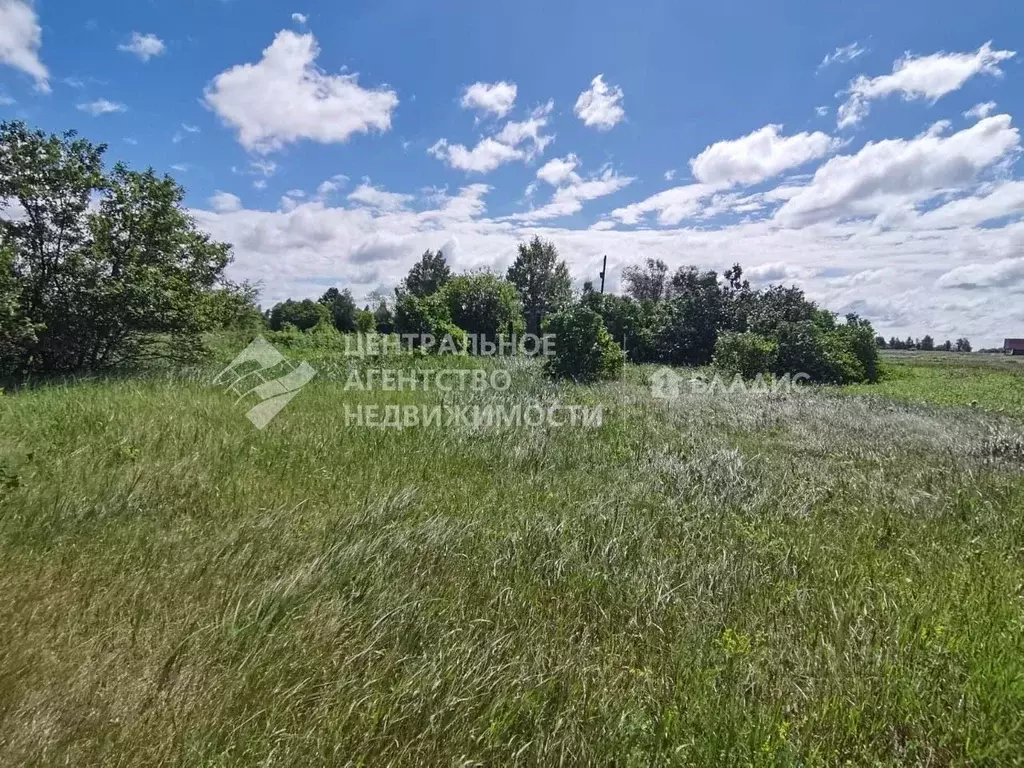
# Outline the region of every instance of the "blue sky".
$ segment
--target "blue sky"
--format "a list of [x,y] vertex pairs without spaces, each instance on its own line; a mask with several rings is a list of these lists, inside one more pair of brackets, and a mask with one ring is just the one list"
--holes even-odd
[[756,280],[797,283],[831,309],[864,313],[885,333],[969,336],[986,344],[1024,334],[1024,303],[1010,299],[1024,291],[1024,182],[1019,181],[1017,116],[1024,100],[1023,9],[1016,2],[784,3],[582,2],[457,3],[248,0],[150,0],[136,3],[0,0],[0,114],[55,131],[70,127],[110,146],[108,157],[172,173],[188,189],[187,203],[202,226],[235,245],[234,276],[262,281],[264,301],[320,293],[325,283],[351,287],[358,297],[394,285],[424,248],[442,247],[457,268],[504,268],[520,240],[536,232],[555,241],[579,280],[593,277],[606,253],[614,286],[621,266],[648,256],[721,269],[739,260]]

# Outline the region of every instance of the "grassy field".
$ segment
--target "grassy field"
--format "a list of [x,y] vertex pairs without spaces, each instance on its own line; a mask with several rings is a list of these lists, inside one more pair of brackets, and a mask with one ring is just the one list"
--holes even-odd
[[949,406],[975,407],[1024,419],[1024,357],[1010,357],[994,354],[929,353],[898,351],[883,353],[882,358],[886,367],[886,376],[880,384],[849,387],[850,391],[865,394],[875,394],[911,402],[921,402]]
[[[892,362],[897,373],[866,396],[821,391],[651,400],[647,369],[630,367],[624,381],[591,387],[550,384],[535,365],[511,365],[512,387],[504,393],[345,392],[349,362],[324,350],[296,350],[321,372],[263,432],[254,429],[232,397],[209,384],[217,368],[168,377],[43,387],[0,396],[0,761],[6,764],[377,765],[653,765],[1020,764],[1024,759],[1024,437],[1018,374],[952,362]],[[498,400],[603,405],[603,426],[371,429],[345,423],[343,403],[484,403]],[[909,400],[980,406],[948,409]],[[456,360],[401,364],[458,365]]]

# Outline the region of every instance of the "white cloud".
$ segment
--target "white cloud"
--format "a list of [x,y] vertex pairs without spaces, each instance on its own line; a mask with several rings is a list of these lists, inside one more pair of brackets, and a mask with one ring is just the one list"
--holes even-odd
[[1024,181],[1005,181],[992,185],[984,185],[973,194],[953,200],[939,207],[927,211],[908,223],[918,229],[940,230],[979,226],[1000,218],[1024,215]]
[[564,158],[555,158],[549,161],[537,171],[537,178],[553,186],[559,186],[566,182],[578,182],[580,178],[575,171],[579,164],[579,158],[571,153]]
[[466,172],[487,173],[505,163],[525,158],[526,152],[488,137],[483,139],[471,149],[461,144],[451,144],[445,139],[440,139],[428,149],[428,153],[452,167]]
[[166,51],[166,47],[163,41],[155,35],[151,34],[141,34],[137,32],[133,32],[129,43],[119,45],[118,49],[125,52],[129,52],[135,55],[144,62],[148,62],[153,57],[162,55]]
[[819,117],[824,117],[828,115],[829,111],[829,106],[819,106],[815,107],[815,114]]
[[234,194],[218,191],[208,199],[213,210],[222,213],[238,211],[242,209],[242,203],[239,197]]
[[787,137],[780,135],[782,125],[769,125],[738,139],[718,142],[708,147],[690,162],[694,177],[700,182],[711,185],[731,186],[736,184],[753,185],[834,151],[839,145],[838,141],[821,132],[804,132]]
[[667,181],[671,181],[675,178],[676,172],[675,170],[669,170],[664,173],[664,179]]
[[200,133],[201,129],[197,126],[184,123],[182,123],[181,126],[184,131],[188,133],[195,134]]
[[477,82],[466,88],[460,102],[462,107],[468,109],[475,109],[481,112],[492,114],[500,118],[505,116],[512,109],[517,96],[517,87],[515,83],[501,81],[494,83]]
[[430,154],[451,167],[468,172],[487,173],[506,163],[519,160],[530,160],[542,153],[553,137],[540,134],[548,121],[554,103],[549,102],[531,112],[530,118],[522,122],[508,121],[496,135],[483,138],[471,150],[462,144],[452,144],[446,139],[440,139],[426,151]]
[[972,53],[949,53],[941,52],[925,56],[916,57],[908,53],[894,63],[892,73],[869,79],[862,75],[851,82],[848,89],[848,99],[839,109],[838,128],[854,126],[868,114],[870,101],[898,93],[906,100],[927,99],[933,102],[949,93],[959,89],[972,77],[979,74],[998,76],[1003,74],[998,64],[1016,55],[1012,50],[993,50],[990,41]]
[[988,102],[980,103],[963,113],[965,118],[971,118],[980,120],[987,117],[997,108],[997,104],[993,100]]
[[522,221],[537,221],[571,215],[581,211],[584,202],[613,194],[632,183],[633,178],[618,176],[611,168],[606,168],[597,176],[584,180],[572,171],[562,178],[564,185],[556,189],[550,202],[543,207],[510,217]]
[[398,96],[389,88],[363,89],[356,74],[328,75],[315,66],[319,48],[312,34],[301,35],[288,30],[281,30],[258,63],[237,65],[217,75],[205,91],[205,101],[225,123],[237,129],[240,143],[247,149],[259,152],[269,152],[303,139],[324,143],[345,142],[355,133],[367,133],[372,130],[387,131],[391,126],[391,115],[398,103]]
[[[317,194],[320,198],[324,198],[341,189],[348,182],[348,177],[343,174],[336,174],[320,184],[317,189]],[[305,193],[300,190],[290,190],[287,195],[294,197],[304,197]]]
[[910,207],[927,200],[945,190],[972,183],[981,171],[1012,155],[1019,149],[1019,134],[1007,114],[987,118],[966,129],[947,137],[928,132],[911,140],[895,139],[867,143],[857,154],[834,157],[818,169],[810,183],[783,205],[776,215],[778,221],[789,226],[804,226],[815,222],[852,217],[872,217],[899,206]]
[[291,15],[293,21],[300,25],[306,25],[308,21],[308,16],[304,14],[296,12]]
[[35,11],[32,5],[24,0],[0,0],[0,62],[26,73],[35,80],[36,88],[44,92],[50,92],[48,69],[41,61],[39,54],[42,41],[42,31]]
[[120,113],[126,111],[127,108],[122,104],[110,101],[106,99],[99,99],[92,102],[79,104],[76,108],[95,116],[112,113]]
[[621,103],[623,99],[623,90],[617,86],[609,86],[604,82],[602,73],[592,79],[590,88],[581,92],[575,104],[574,112],[583,122],[587,127],[594,127],[600,130],[609,130],[625,118],[625,113]]
[[709,197],[716,191],[715,187],[703,184],[691,184],[676,187],[660,192],[641,201],[613,210],[611,216],[623,224],[636,226],[647,213],[658,212],[658,222],[663,225],[675,225],[684,219],[694,216],[699,213],[702,207],[702,201]]
[[1024,258],[1002,259],[990,264],[974,263],[958,267],[942,275],[936,282],[939,287],[972,289],[987,288],[1009,288],[1017,286],[1024,290]]
[[383,211],[397,211],[402,209],[414,199],[413,195],[394,193],[375,187],[367,183],[363,183],[348,195],[348,200],[353,202],[358,203]]
[[864,54],[868,50],[855,42],[845,46],[838,47],[831,53],[825,56],[819,66],[819,70],[828,66],[834,63],[847,63],[852,61]]
[[256,189],[261,191],[266,189],[268,185],[266,179],[258,179],[253,182],[253,187]]

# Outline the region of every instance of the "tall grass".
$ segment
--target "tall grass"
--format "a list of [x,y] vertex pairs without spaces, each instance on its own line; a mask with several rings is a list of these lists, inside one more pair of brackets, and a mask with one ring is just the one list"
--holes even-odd
[[630,368],[625,381],[588,388],[550,384],[534,366],[518,366],[508,398],[605,404],[601,428],[361,429],[344,423],[344,402],[442,402],[440,393],[346,393],[348,361],[324,354],[312,363],[324,370],[263,432],[253,429],[231,396],[207,385],[206,373],[28,389],[0,399],[0,760],[7,764],[472,764],[773,765],[1012,763],[1024,755],[1024,461],[1021,422],[990,415],[822,393],[650,400],[643,369]]

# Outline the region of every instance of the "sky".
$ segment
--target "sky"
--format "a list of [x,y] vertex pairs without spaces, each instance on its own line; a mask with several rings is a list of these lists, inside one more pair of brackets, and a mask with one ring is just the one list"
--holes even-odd
[[866,316],[884,336],[970,337],[977,347],[1024,335],[1024,186],[1017,114],[1024,114],[1024,5],[1017,0],[911,0],[852,3],[646,0],[637,4],[604,0],[500,3],[406,0],[147,0],[81,3],[64,0],[0,0],[0,119],[20,119],[50,132],[71,129],[108,146],[107,159],[171,174],[186,188],[186,202],[199,226],[235,247],[230,277],[260,282],[264,306],[285,298],[316,297],[329,286],[348,287],[361,303],[375,290],[391,290],[425,249],[443,249],[454,269],[506,269],[521,242],[537,234],[555,243],[578,283],[595,280],[607,255],[609,291],[618,291],[622,267],[650,258],[722,271],[738,261],[753,284],[794,283],[830,310]]

